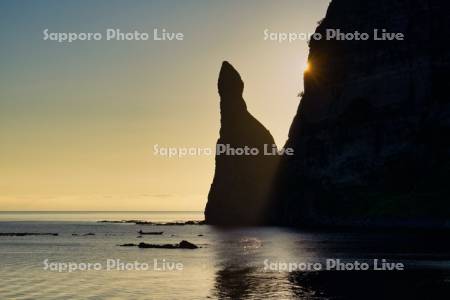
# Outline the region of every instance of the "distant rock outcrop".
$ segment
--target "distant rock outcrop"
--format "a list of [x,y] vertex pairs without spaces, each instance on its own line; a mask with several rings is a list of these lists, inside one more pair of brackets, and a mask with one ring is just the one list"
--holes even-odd
[[230,153],[217,153],[215,174],[208,197],[208,201],[205,212],[205,219],[208,224],[225,225],[246,225],[262,223],[262,217],[266,208],[273,177],[279,157],[264,155],[264,146],[272,148],[275,144],[273,137],[267,129],[247,111],[246,104],[242,96],[244,85],[238,72],[227,62],[223,62],[220,72],[218,83],[218,89],[220,96],[220,103],[221,121],[220,136],[217,143],[218,147],[222,146],[231,149],[241,149],[248,148],[258,149],[258,155],[234,155]]

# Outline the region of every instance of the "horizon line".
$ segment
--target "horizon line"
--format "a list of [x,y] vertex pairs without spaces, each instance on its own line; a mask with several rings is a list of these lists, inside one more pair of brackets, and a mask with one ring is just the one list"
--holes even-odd
[[203,212],[203,210],[0,210],[0,213],[13,213],[34,212],[39,212],[43,213],[56,212],[72,212],[76,213],[76,212],[80,213],[85,212]]

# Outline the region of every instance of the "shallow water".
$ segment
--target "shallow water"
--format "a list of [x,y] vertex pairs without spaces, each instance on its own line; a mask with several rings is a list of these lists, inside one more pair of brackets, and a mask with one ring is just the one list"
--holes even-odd
[[[271,227],[223,229],[204,225],[168,226],[142,226],[131,224],[96,223],[95,220],[143,219],[153,221],[202,220],[202,213],[138,213],[124,213],[78,214],[76,218],[72,213],[67,221],[67,213],[60,215],[53,213],[47,216],[36,214],[25,221],[14,221],[10,214],[7,221],[0,222],[0,232],[55,232],[59,236],[0,237],[0,299],[59,299],[63,298],[90,299],[248,299],[274,298],[279,299],[379,299],[383,298],[428,299],[446,299],[450,290],[450,248],[446,240],[448,236],[399,232],[314,232]],[[268,263],[321,263],[325,267],[327,259],[339,259],[343,262],[357,261],[372,264],[374,259],[384,259],[390,262],[402,262],[405,267],[405,271],[310,271],[265,269]],[[118,247],[124,243],[176,243],[185,239],[202,247],[195,250],[173,249],[140,249],[136,247]],[[46,258],[51,263],[96,263],[102,267],[97,270],[56,271],[44,269]],[[107,268],[107,259],[133,265],[135,261],[149,265],[149,270]],[[182,264],[183,270],[154,270],[155,258],[159,269],[174,262]],[[146,231],[164,231],[163,235],[137,238],[139,229]],[[88,232],[96,235],[83,236]]]

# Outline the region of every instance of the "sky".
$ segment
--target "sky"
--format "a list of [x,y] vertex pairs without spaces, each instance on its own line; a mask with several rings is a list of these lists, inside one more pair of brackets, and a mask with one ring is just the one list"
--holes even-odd
[[[317,22],[324,17],[329,0],[255,0],[237,1],[184,0],[134,1],[97,0],[90,1],[28,0],[20,1],[6,0],[0,2],[0,179],[0,210],[203,210],[214,172],[214,156],[209,155],[169,158],[154,154],[154,146],[213,148],[218,137],[220,119],[217,80],[221,62],[226,59],[239,71],[245,84],[244,97],[249,111],[270,130],[280,148],[285,143],[289,128],[299,103],[298,93],[303,89],[302,73],[307,61],[308,49],[306,41],[282,42],[264,40],[264,29],[274,32],[314,32]],[[43,40],[43,29],[53,32],[104,32],[108,28],[119,28],[122,32],[137,31],[152,33],[154,28],[184,33],[183,41],[76,41],[69,44]]]

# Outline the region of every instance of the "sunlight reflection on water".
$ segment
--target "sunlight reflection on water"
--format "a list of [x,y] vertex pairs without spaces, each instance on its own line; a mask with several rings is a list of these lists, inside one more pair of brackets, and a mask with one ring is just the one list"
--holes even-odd
[[[84,222],[41,221],[37,222],[0,222],[0,232],[58,232],[59,236],[0,237],[0,299],[30,299],[87,298],[108,299],[112,298],[155,299],[204,299],[208,297],[224,299],[254,299],[269,298],[286,299],[307,298],[311,299],[348,298],[383,298],[383,292],[390,291],[396,295],[422,295],[415,287],[425,287],[429,292],[439,292],[448,288],[450,261],[449,247],[440,236],[421,236],[404,233],[389,233],[311,232],[269,227],[224,229],[207,226],[158,226],[157,230],[165,232],[160,236],[145,236],[137,238],[139,230],[152,231],[153,226]],[[375,257],[386,258],[405,262],[408,267],[406,272],[281,272],[265,269],[264,261],[283,262],[313,262],[322,261],[330,256],[345,260],[369,260]],[[125,271],[51,272],[43,270],[43,261],[47,258],[53,262],[104,262],[108,257],[127,262],[150,262],[157,261],[181,262],[185,268],[181,271]],[[185,239],[202,247],[195,250],[142,249],[116,246],[125,243],[176,243]],[[85,232],[96,235],[85,236]]]

